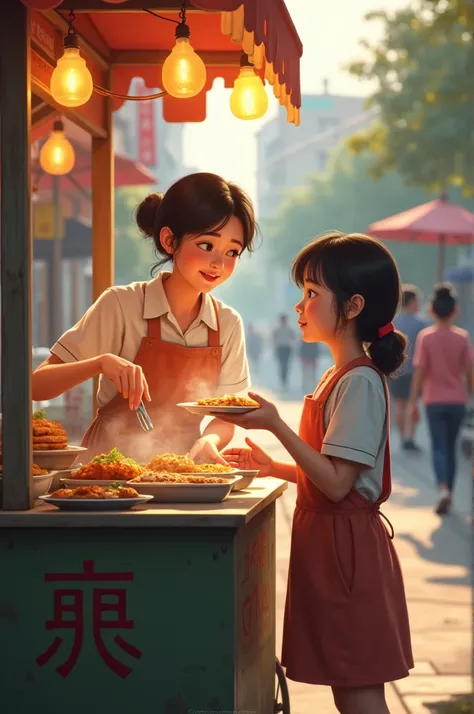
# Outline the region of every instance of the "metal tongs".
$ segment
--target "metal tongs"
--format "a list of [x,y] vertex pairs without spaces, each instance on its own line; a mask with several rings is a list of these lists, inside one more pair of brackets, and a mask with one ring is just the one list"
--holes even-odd
[[153,429],[153,424],[150,418],[142,400],[141,399],[139,406],[136,411],[137,418],[140,426],[144,431],[149,432]]

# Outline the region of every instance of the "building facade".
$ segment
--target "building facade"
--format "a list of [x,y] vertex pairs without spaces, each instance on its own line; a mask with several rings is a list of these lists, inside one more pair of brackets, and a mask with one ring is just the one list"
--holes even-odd
[[[284,192],[289,189],[305,186],[309,176],[327,172],[332,150],[345,138],[370,124],[376,115],[376,110],[365,110],[365,98],[330,94],[325,80],[322,94],[302,95],[302,123],[297,129],[287,124],[282,109],[277,117],[265,124],[257,135],[257,206],[259,221],[263,227],[277,215]],[[269,272],[270,289],[274,297],[273,303],[275,315],[288,312],[292,307],[297,297],[297,293],[289,281],[289,272],[273,266]],[[263,246],[257,253],[263,267],[271,264],[269,253],[271,246],[264,236]]]

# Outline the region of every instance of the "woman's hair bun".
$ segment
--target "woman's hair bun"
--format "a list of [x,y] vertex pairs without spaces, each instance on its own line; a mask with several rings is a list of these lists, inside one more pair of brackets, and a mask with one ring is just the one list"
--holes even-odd
[[147,196],[139,205],[136,211],[136,221],[139,228],[146,238],[153,238],[154,236],[156,221],[156,214],[163,200],[163,193],[152,193]]
[[456,292],[453,286],[449,283],[439,283],[434,286],[432,299],[431,303],[432,309],[436,316],[442,319],[448,318],[452,316],[456,308],[456,304],[457,300],[456,296]]
[[447,283],[442,283],[444,284],[439,284],[435,286],[434,291],[434,299],[439,298],[455,298],[455,292],[453,286]]

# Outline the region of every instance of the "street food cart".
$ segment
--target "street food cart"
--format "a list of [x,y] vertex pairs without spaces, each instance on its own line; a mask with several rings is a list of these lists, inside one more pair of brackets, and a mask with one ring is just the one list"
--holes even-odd
[[[175,43],[172,23],[178,18],[176,37],[182,40],[184,23],[190,27],[192,45],[205,65],[204,86],[196,95],[185,99],[161,92],[165,121],[204,121],[207,94],[215,77],[223,77],[226,86],[232,87],[240,71],[266,78],[292,124],[299,124],[301,43],[282,0],[197,0],[187,5],[177,0],[11,0],[0,24],[0,81],[2,376],[2,504],[0,512],[0,637],[1,711],[28,713],[38,706],[54,714],[67,710],[73,714],[91,706],[115,713],[151,710],[164,714],[205,711],[234,711],[267,714],[276,711],[274,699],[275,663],[275,502],[287,485],[274,479],[261,479],[252,489],[231,494],[224,502],[215,504],[153,504],[125,513],[65,513],[34,502],[32,486],[31,334],[32,262],[31,211],[31,138],[47,135],[60,113],[92,135],[92,216],[93,300],[114,282],[113,161],[112,114],[126,99],[132,77],[141,76],[149,88],[167,85],[160,73]],[[91,96],[81,104],[67,107],[49,87],[56,62],[78,41],[94,86]]]

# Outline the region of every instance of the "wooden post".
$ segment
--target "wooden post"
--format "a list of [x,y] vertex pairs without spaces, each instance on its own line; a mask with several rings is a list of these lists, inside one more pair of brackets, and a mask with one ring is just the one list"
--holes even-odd
[[[115,244],[114,239],[114,167],[112,101],[109,99],[107,103],[107,138],[92,137],[92,266],[92,298],[93,302],[109,287],[114,283]],[[97,380],[95,380],[94,389],[94,413],[96,406],[95,396],[97,389]]]
[[32,367],[31,313],[32,263],[30,144],[31,114],[30,65],[30,13],[22,2],[14,2],[0,24],[0,96],[1,118],[0,126],[1,184],[1,246],[2,356],[3,506],[5,510],[26,510],[32,506],[31,371]]
[[53,318],[52,317],[53,331],[52,339],[49,344],[52,345],[61,337],[63,330],[63,286],[62,273],[63,269],[61,223],[62,213],[60,193],[60,176],[53,176],[54,233],[52,257],[51,264],[53,300],[51,306]]

